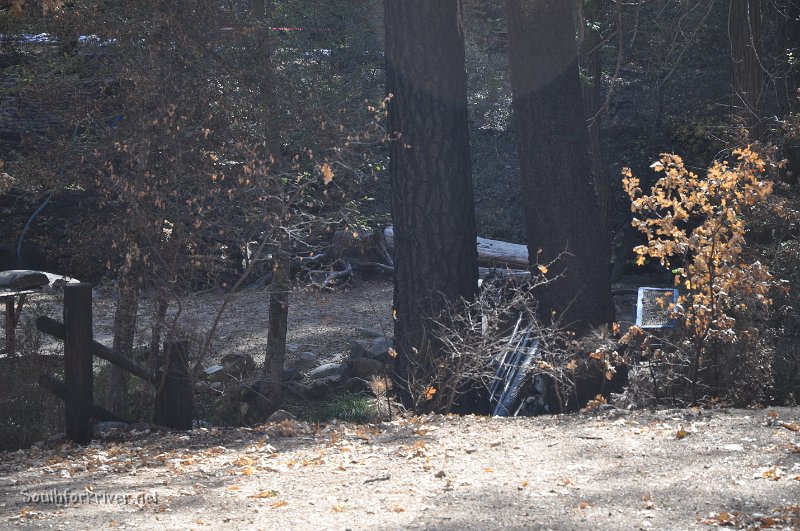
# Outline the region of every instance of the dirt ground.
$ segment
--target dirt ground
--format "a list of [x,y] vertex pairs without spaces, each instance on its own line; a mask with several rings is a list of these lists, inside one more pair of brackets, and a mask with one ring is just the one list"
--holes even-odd
[[[391,279],[362,282],[338,290],[325,292],[299,285],[293,286],[290,296],[287,355],[289,360],[297,353],[312,351],[324,361],[340,359],[347,352],[353,339],[360,337],[356,328],[370,328],[388,337],[392,335],[391,315],[392,295]],[[249,353],[258,363],[263,361],[267,332],[269,293],[263,289],[247,289],[237,293],[211,292],[195,294],[184,297],[179,304],[171,303],[166,320],[170,326],[174,323],[179,336],[189,338],[195,348],[202,343],[226,297],[231,298],[220,320],[209,353],[204,359],[207,366],[230,352]],[[113,319],[116,302],[114,288],[102,285],[93,292],[94,339],[111,347],[113,335]],[[47,315],[60,320],[61,304],[59,294],[38,294],[31,297],[23,313],[18,333],[23,339],[30,334],[36,315]],[[140,303],[135,344],[145,345],[149,344],[150,331],[155,305],[152,299],[145,296]],[[60,345],[44,338],[45,350],[58,351]]]
[[[475,529],[498,528],[563,529],[693,529],[713,525],[800,530],[800,408],[777,408],[768,410],[675,410],[654,412],[613,410],[598,414],[509,419],[453,416],[401,419],[370,425],[311,425],[297,421],[246,428],[208,428],[185,433],[151,432],[147,428],[105,435],[83,449],[53,441],[28,450],[0,454],[0,527],[92,529],[107,528],[184,529],[228,526],[233,529],[271,529],[281,526],[296,529]],[[289,354],[309,350],[328,360],[344,355],[359,326],[391,331],[391,283],[369,282],[330,294],[295,288],[291,295]],[[232,296],[230,310],[223,317],[209,362],[230,351],[246,351],[259,360],[265,340],[267,292],[252,289]],[[200,338],[225,294],[208,293],[184,300],[178,327]],[[100,287],[95,295],[95,337],[110,345],[114,299]],[[30,312],[59,314],[58,296],[43,295],[33,302]],[[152,304],[144,300],[140,314],[140,343],[145,343]]]
[[131,432],[107,437],[81,449],[67,444],[0,455],[0,527],[87,529],[116,528],[159,529],[229,528],[234,529],[479,529],[496,528],[557,529],[694,529],[716,524],[781,529],[800,529],[800,444],[798,407],[768,410],[724,410],[637,412],[613,411],[596,416],[563,416],[528,418],[434,417],[409,419],[362,426],[339,424],[318,427],[291,420],[250,429],[201,429],[186,433]]

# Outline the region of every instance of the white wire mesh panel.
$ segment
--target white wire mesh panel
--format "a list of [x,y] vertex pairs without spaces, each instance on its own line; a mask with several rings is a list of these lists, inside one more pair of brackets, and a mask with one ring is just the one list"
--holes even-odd
[[678,291],[676,289],[660,288],[640,287],[638,291],[637,312],[636,326],[647,329],[662,328],[671,328],[675,326],[675,320],[671,315],[671,306],[677,302]]

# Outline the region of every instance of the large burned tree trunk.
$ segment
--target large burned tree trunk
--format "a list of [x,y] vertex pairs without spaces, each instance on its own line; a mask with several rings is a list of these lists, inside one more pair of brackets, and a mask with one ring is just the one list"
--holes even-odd
[[550,269],[548,277],[560,274],[564,277],[546,285],[538,298],[542,317],[549,320],[552,311],[562,317],[562,322],[577,330],[612,321],[614,316],[608,272],[608,247],[601,230],[596,192],[593,187],[588,152],[589,141],[584,114],[575,37],[575,0],[507,0],[515,132],[517,136],[530,263],[549,263],[565,251],[569,252]]
[[399,355],[395,363],[396,378],[402,386],[412,379],[423,360],[435,359],[437,349],[426,332],[430,325],[429,317],[437,315],[447,302],[472,297],[477,289],[476,237],[471,180],[471,165],[467,115],[467,85],[464,64],[464,42],[457,0],[385,0],[385,37],[387,77],[387,92],[391,97],[388,109],[388,131],[392,138],[390,145],[390,166],[395,244],[394,306],[395,314],[395,346]]

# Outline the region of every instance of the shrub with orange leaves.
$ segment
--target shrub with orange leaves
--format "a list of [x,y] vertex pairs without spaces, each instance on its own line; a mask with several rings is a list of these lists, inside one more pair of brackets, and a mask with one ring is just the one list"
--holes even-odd
[[649,195],[643,192],[629,168],[623,170],[623,186],[631,200],[631,210],[636,215],[631,224],[647,237],[648,243],[635,248],[638,264],[644,264],[647,258],[655,259],[672,271],[681,293],[672,310],[684,323],[694,348],[689,377],[691,381],[692,400],[696,400],[696,384],[709,344],[730,344],[738,341],[735,315],[745,313],[751,305],[766,311],[771,304],[770,292],[777,284],[764,265],[757,261],[748,261],[743,253],[746,232],[745,217],[754,206],[765,201],[772,191],[772,181],[765,179],[765,161],[750,147],[733,151],[734,162],[716,160],[703,177],[688,170],[679,156],[665,153],[651,167],[662,176],[653,186]]

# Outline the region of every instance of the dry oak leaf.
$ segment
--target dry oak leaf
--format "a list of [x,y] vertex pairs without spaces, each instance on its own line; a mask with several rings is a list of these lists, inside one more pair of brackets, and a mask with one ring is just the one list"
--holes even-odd
[[259,492],[248,497],[253,498],[259,499],[272,498],[278,496],[278,492],[274,490],[263,490]]
[[323,175],[323,181],[326,186],[332,181],[334,177],[334,173],[331,167],[328,163],[321,164],[321,171]]
[[424,394],[425,400],[428,401],[432,400],[437,391],[437,389],[431,386],[429,386],[425,389]]

